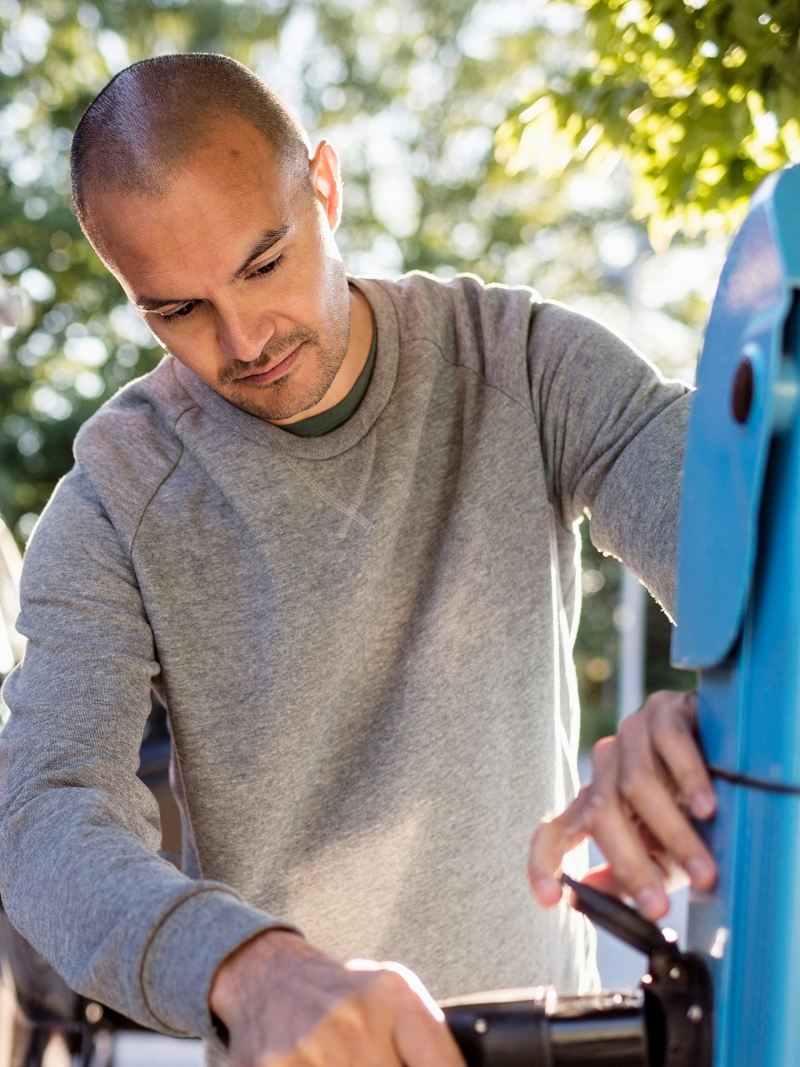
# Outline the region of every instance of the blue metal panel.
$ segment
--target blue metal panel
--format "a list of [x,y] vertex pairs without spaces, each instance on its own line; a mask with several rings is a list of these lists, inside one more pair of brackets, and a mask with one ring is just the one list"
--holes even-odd
[[714,1067],[795,1067],[800,1061],[800,1003],[798,999],[798,968],[800,964],[800,910],[796,905],[796,890],[800,876],[800,805],[794,796],[777,796],[720,782],[718,789],[720,813],[709,841],[720,861],[721,882],[713,894],[693,894],[690,907],[689,948],[704,954],[712,972],[715,994],[714,1031]]
[[[698,690],[699,727],[705,752],[717,780],[719,813],[706,835],[720,865],[720,882],[713,893],[692,896],[688,947],[704,954],[714,975],[714,1067],[796,1067],[800,1062],[800,872],[800,429],[797,404],[800,352],[800,167],[773,175],[757,194],[725,267],[707,331],[688,439],[682,502],[676,630],[672,658],[679,665],[702,668]],[[735,417],[730,398],[743,359],[750,359],[754,373],[753,402]]]
[[[800,170],[793,168],[771,176],[753,200],[751,210],[734,241],[722,274],[709,321],[697,378],[696,412],[690,427],[685,466],[677,602],[678,627],[673,644],[673,658],[678,666],[697,668],[717,665],[731,650],[741,627],[754,562],[758,511],[775,408],[775,382],[780,370],[781,331],[788,305],[785,237],[800,238]],[[754,372],[753,412],[744,424],[737,423],[730,414],[734,380],[741,361],[746,355]],[[777,221],[774,194],[783,185],[781,203],[790,218]]]

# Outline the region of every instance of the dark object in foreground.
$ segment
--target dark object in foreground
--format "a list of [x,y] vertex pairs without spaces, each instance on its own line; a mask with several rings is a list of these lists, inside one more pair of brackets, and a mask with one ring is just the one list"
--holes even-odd
[[597,924],[649,957],[649,970],[643,977],[639,992],[616,992],[561,998],[553,990],[514,991],[443,1003],[446,1018],[469,1067],[583,1067],[613,1064],[617,1067],[710,1067],[712,990],[709,972],[700,957],[680,952],[673,940],[631,908],[613,898],[564,876],[562,880],[574,894],[573,904]]
[[[443,1002],[445,1017],[469,1067],[703,1067],[711,1066],[712,987],[707,969],[700,957],[681,952],[666,934],[623,903],[564,877],[574,896],[573,904],[593,921],[647,956],[649,966],[638,991],[607,992],[584,996],[560,996],[552,989],[505,991]],[[47,989],[61,988],[53,971],[55,986],[39,977],[38,989],[22,989],[18,976],[31,968],[17,968],[17,994],[31,1033],[24,1056],[13,1060],[15,1067],[42,1067],[48,1041],[60,1034],[74,1067],[113,1067],[113,1052],[107,1038],[102,1052],[95,1041],[96,1035],[128,1029],[134,1024],[64,989],[69,1001],[64,1007],[46,996]]]
[[648,1065],[642,995],[630,992],[606,993],[586,996],[560,997],[551,989],[533,991],[512,991],[476,1000],[454,1000],[443,1004],[447,1021],[469,1067],[564,1067],[581,1064],[613,1064],[617,1067],[642,1067]]

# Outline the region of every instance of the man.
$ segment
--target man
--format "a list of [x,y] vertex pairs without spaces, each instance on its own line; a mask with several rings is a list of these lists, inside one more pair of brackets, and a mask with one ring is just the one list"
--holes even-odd
[[[412,967],[439,997],[494,987],[555,981],[563,989],[591,982],[582,927],[572,913],[534,911],[522,875],[530,822],[572,797],[577,714],[570,652],[575,613],[575,520],[591,511],[594,542],[624,557],[668,606],[672,596],[679,469],[688,398],[599,325],[524,291],[411,275],[395,283],[347,277],[333,237],[341,216],[341,183],[335,150],[323,140],[314,151],[280,101],[246,69],[222,56],[186,55],[147,60],[119,74],[86,111],[72,145],[74,200],[85,233],[169,354],[158,368],[108,402],[77,436],[75,467],[57,490],[29,545],[19,626],[29,639],[25,662],[5,686],[12,719],[3,736],[1,896],[12,920],[75,986],[166,1032],[201,1034],[236,1064],[454,1066],[461,1061],[430,995],[403,966],[370,962],[389,955]],[[666,695],[641,712],[630,735],[599,750],[597,783],[533,836],[531,879],[541,903],[555,903],[561,855],[590,832],[606,847],[616,889],[634,893],[650,915],[664,909],[662,875],[636,832],[635,819],[654,822],[650,799],[665,800],[670,853],[707,885],[714,869],[677,803],[709,787],[691,737],[691,708]],[[158,858],[154,807],[135,777],[137,750],[153,684],[170,706],[179,790],[200,870],[192,880]]]

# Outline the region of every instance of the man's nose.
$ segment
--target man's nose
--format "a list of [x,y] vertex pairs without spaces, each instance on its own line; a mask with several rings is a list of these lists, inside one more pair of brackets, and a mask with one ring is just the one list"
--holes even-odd
[[218,313],[217,332],[219,347],[226,358],[237,361],[250,362],[258,358],[269,340],[275,332],[274,322],[269,316],[252,314],[247,315],[239,311],[230,310],[225,313]]

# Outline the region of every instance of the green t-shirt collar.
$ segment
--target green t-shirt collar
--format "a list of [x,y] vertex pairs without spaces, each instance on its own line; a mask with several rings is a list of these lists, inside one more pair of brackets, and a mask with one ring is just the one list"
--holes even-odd
[[295,423],[280,426],[280,428],[300,437],[310,437],[321,436],[339,427],[353,415],[364,397],[371,379],[375,363],[377,348],[377,328],[373,314],[372,319],[372,341],[366,363],[349,393],[333,407],[316,415],[307,418]]

